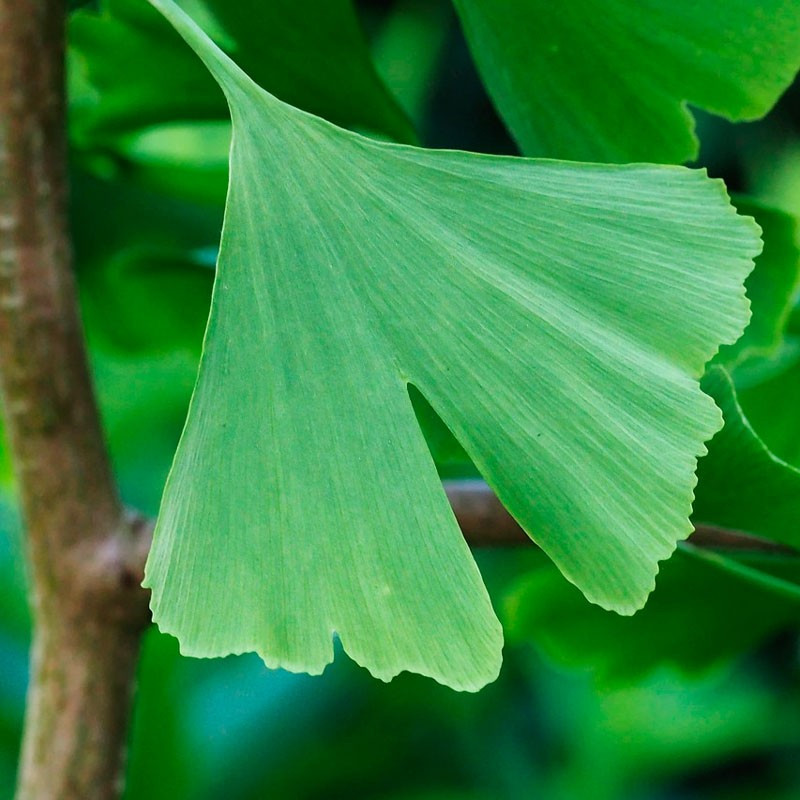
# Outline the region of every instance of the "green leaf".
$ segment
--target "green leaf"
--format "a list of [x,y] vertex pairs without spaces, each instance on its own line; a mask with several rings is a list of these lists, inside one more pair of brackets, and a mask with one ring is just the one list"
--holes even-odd
[[763,251],[756,260],[756,265],[746,281],[746,291],[751,303],[752,316],[744,334],[735,344],[722,347],[715,361],[730,365],[749,357],[770,355],[776,353],[781,343],[790,313],[800,287],[800,252],[797,241],[798,221],[794,216],[762,204],[752,198],[736,197],[734,201],[738,211],[754,217],[761,228],[764,245]]
[[792,310],[791,310],[787,324],[787,332],[795,336],[800,336],[800,296],[798,296]]
[[800,375],[800,335],[787,336],[783,346],[776,356],[769,360],[759,359],[755,365],[761,374],[754,377],[764,379],[754,380],[753,365],[747,362],[733,372],[738,389],[740,402],[751,424],[773,453],[800,468]]
[[[736,197],[734,201],[738,212],[753,215],[761,228],[764,247],[745,283],[752,313],[750,321],[742,336],[733,344],[722,347],[713,362],[754,372],[771,370],[771,361],[764,357],[778,353],[797,292],[800,264],[796,235],[798,222],[793,216],[745,197]],[[773,456],[759,439],[742,413],[729,378],[722,370],[713,370],[718,377],[708,376],[703,389],[713,397],[723,411],[727,428],[716,436],[709,448],[709,455],[700,462],[699,472],[703,477],[697,490],[694,508],[706,514],[713,510],[713,515],[699,521],[712,522],[720,511],[725,518],[735,517],[739,507],[751,502],[760,507],[764,485],[758,480],[751,487],[749,469],[743,469],[741,464],[752,461],[761,478],[763,465],[767,484],[776,477],[776,484],[769,492],[775,500],[766,516],[756,510],[751,517],[762,522],[774,515],[779,530],[797,526],[781,516],[779,508],[797,508],[796,518],[800,518],[800,500],[781,497],[780,475],[793,472],[793,468]],[[428,404],[412,393],[416,412],[427,441],[441,474],[447,477],[475,476],[475,470],[463,449]],[[747,527],[742,529],[769,537],[773,535],[774,525],[763,530]],[[740,464],[731,482],[731,463]],[[772,405],[783,406],[782,399],[776,396]],[[788,485],[798,492],[798,487],[790,478]]]
[[[506,598],[504,624],[512,641],[533,641],[555,660],[571,665],[591,666],[599,678],[618,683],[649,672],[662,664],[671,664],[691,672],[706,670],[750,648],[782,628],[796,626],[800,609],[800,588],[784,582],[791,590],[776,589],[775,582],[766,572],[745,566],[727,555],[701,552],[696,548],[683,547],[661,567],[656,589],[643,610],[631,618],[619,617],[589,605],[547,565],[533,570],[513,587]],[[791,559],[796,572],[800,566],[800,558]]]
[[154,353],[181,350],[198,355],[208,311],[213,270],[222,211],[180,201],[149,191],[126,180],[101,180],[90,177],[83,170],[75,169],[71,175],[72,238],[81,296],[82,314],[91,346],[122,351],[130,356],[134,351]]
[[[293,0],[236,0],[182,0],[243,69],[277,96],[286,101],[345,126],[380,133],[406,142],[415,140],[410,123],[381,82],[372,63],[350,0],[315,0],[298,3]],[[181,120],[210,120],[229,116],[225,100],[217,85],[161,17],[142,0],[105,0],[100,15],[88,11],[75,14],[71,19],[70,34],[74,67],[84,72],[95,94],[73,110],[73,132],[83,142],[94,142],[152,125]]]
[[409,392],[416,417],[422,431],[428,447],[442,477],[478,477],[477,473],[462,445],[457,440],[425,398],[414,386],[410,384]]
[[668,0],[572,0],[568,3],[554,3],[547,0],[454,0],[468,41],[491,96],[523,151],[529,155],[615,162],[635,161],[684,162],[696,156],[698,147],[687,102],[733,120],[752,120],[765,114],[791,82],[800,64],[800,2],[796,0],[697,0],[691,2]]
[[[728,557],[712,550],[686,544],[682,546],[685,552],[698,560],[706,562],[747,580],[751,583],[767,589],[795,604],[800,604],[800,558],[794,555],[774,556],[774,566],[762,563],[757,566],[747,563],[751,559],[739,556],[735,553]],[[792,573],[790,579],[779,573],[787,571]]]
[[[553,571],[541,567],[519,581],[506,597],[507,627],[515,639],[532,639],[557,659],[574,664],[592,665],[600,675],[617,681],[651,670],[662,663],[676,664],[687,670],[705,669],[748,648],[783,627],[797,623],[800,606],[800,557],[775,553],[717,552],[686,545],[660,568],[656,589],[643,610],[629,621],[588,606],[572,588],[559,581]],[[702,381],[703,389],[714,398],[724,414],[725,426],[708,445],[709,454],[700,460],[693,518],[697,524],[713,524],[795,546],[800,545],[800,471],[773,456],[753,431],[738,404],[730,378],[722,367],[713,367]]]
[[714,398],[723,413],[725,425],[708,446],[708,455],[698,462],[698,487],[692,516],[695,522],[715,525],[749,533],[796,547],[800,546],[800,471],[772,454],[750,425],[737,401],[733,385],[722,367],[713,367],[703,379],[702,388]]
[[197,68],[196,60],[190,59],[176,34],[148,4],[131,0],[104,0],[100,12],[88,8],[72,15],[69,26],[70,102],[70,123],[72,138],[82,145],[104,143],[131,131],[175,120],[205,120],[224,118],[227,109],[223,95],[205,71]]
[[[409,121],[378,76],[354,10],[352,0],[316,0],[299,3],[294,0],[236,0],[191,0],[191,9],[202,8],[212,17],[221,36],[218,43],[254,81],[284,101],[343,126],[383,134],[399,141],[412,142],[417,138]],[[188,12],[190,8],[190,0],[183,0]],[[226,48],[225,41],[233,42],[234,47]],[[269,39],[265,41],[264,32],[269,32]]]
[[12,469],[8,455],[5,433],[3,428],[2,421],[0,421],[0,488],[7,488],[11,485],[12,477]]
[[231,126],[229,120],[216,120],[208,122],[185,122],[167,123],[147,128],[115,142],[113,151],[125,163],[119,174],[130,183],[149,188],[161,194],[220,209],[224,208],[228,179],[228,155],[230,147]]
[[437,73],[442,61],[444,47],[451,33],[450,18],[452,12],[447,2],[423,0],[401,0],[393,5],[391,11],[383,23],[373,44],[374,59],[377,70],[412,120],[419,125],[423,123],[426,110],[437,80]]
[[230,190],[210,320],[195,394],[167,487],[147,571],[155,620],[178,637],[185,653],[208,656],[255,649],[269,665],[319,672],[331,659],[333,630],[352,657],[382,679],[408,668],[462,689],[476,689],[497,674],[502,639],[480,576],[453,518],[413,412],[407,388],[410,383],[427,399],[519,522],[591,600],[627,614],[643,605],[658,565],[687,534],[695,461],[720,423],[719,412],[696,381],[720,342],[734,342],[748,319],[742,283],[760,246],[754,224],[735,215],[720,184],[685,168],[590,166],[424,150],[368,140],[287,106],[253,84],[170,0],[153,0],[206,62],[230,98],[234,126]]

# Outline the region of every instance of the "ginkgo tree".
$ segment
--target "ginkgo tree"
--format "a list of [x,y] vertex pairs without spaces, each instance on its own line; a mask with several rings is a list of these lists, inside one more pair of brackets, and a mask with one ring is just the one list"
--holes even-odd
[[[135,127],[194,120],[232,124],[229,183],[210,312],[197,381],[157,520],[144,577],[154,621],[192,657],[256,651],[268,666],[318,673],[333,659],[335,636],[353,659],[384,681],[407,669],[458,689],[477,690],[496,677],[501,666],[502,628],[442,486],[440,447],[485,482],[562,575],[592,603],[627,616],[644,607],[660,565],[700,522],[797,546],[800,473],[768,451],[743,414],[725,368],[779,347],[799,276],[796,247],[769,244],[795,235],[785,216],[738,197],[734,208],[721,181],[680,165],[698,152],[687,102],[738,121],[764,115],[791,81],[800,63],[800,4],[795,0],[683,3],[581,0],[563,7],[537,0],[455,0],[454,5],[486,87],[526,157],[505,157],[420,148],[413,127],[379,78],[349,2],[108,0],[99,13],[84,9],[70,25],[73,142],[118,143]],[[766,569],[688,547],[665,574],[704,559],[725,576],[798,601],[796,584]],[[531,607],[574,603],[574,589],[536,573],[520,583],[515,636],[529,624]],[[0,364],[12,443],[24,436],[14,417],[19,389],[8,355]],[[580,621],[552,632],[561,649],[576,649],[587,634]],[[0,334],[18,342],[14,302],[5,301]],[[771,497],[768,513],[753,513],[756,498]],[[128,69],[144,48],[153,60]],[[13,274],[5,296],[17,298]]]

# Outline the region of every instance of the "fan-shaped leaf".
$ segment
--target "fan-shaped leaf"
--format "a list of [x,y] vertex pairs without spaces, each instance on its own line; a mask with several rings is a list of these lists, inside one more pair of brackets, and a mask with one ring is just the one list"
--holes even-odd
[[634,161],[683,162],[697,155],[697,144],[686,102],[735,120],[755,119],[766,113],[790,83],[800,64],[800,2],[796,0],[575,0],[563,4],[546,0],[454,0],[480,71],[498,108],[524,152],[529,155],[617,162]]
[[147,571],[156,621],[179,637],[185,652],[205,656],[256,649],[270,665],[319,672],[332,657],[331,633],[337,632],[347,653],[383,679],[409,668],[464,690],[478,688],[498,672],[501,637],[486,592],[444,497],[409,400],[408,385],[413,384],[448,425],[505,504],[566,575],[593,601],[628,614],[643,604],[658,564],[687,533],[695,460],[720,424],[719,412],[696,381],[718,344],[736,340],[748,318],[742,283],[759,248],[755,227],[735,214],[719,184],[685,168],[588,166],[423,150],[371,141],[286,106],[255,85],[169,0],[154,0],[205,61],[230,98],[234,126],[230,191],[211,315],[195,396],[166,491]]

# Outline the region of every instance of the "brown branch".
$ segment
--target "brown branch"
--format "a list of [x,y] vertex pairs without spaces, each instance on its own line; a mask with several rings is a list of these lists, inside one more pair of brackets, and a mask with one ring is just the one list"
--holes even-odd
[[[494,493],[484,482],[477,480],[445,481],[445,489],[458,522],[468,543],[476,547],[494,547],[528,545],[534,544],[502,505]],[[741,532],[706,525],[697,525],[688,541],[699,547],[767,553],[798,554],[791,548]]]
[[18,785],[19,800],[87,800],[113,798],[119,795],[127,717],[140,636],[147,620],[147,597],[138,585],[147,543],[147,526],[125,517],[114,487],[88,371],[71,267],[66,216],[67,195],[64,80],[64,31],[66,12],[63,0],[0,0],[0,387],[5,420],[26,528],[31,602],[35,622],[30,685]]
[[[444,480],[444,487],[457,521],[468,544],[475,548],[496,547],[536,546],[534,542],[524,531],[505,508],[488,485],[481,480],[470,479],[466,480]],[[724,549],[762,553],[800,555],[796,549],[742,532],[708,525],[697,525],[688,540],[697,547],[713,549]],[[154,521],[149,522],[150,527],[154,526]]]

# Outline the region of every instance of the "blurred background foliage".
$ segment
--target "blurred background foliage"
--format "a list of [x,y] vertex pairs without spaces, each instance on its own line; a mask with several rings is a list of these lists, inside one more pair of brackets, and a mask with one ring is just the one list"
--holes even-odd
[[[501,679],[477,695],[458,694],[423,679],[405,675],[384,686],[340,656],[321,679],[268,670],[253,655],[205,662],[181,658],[174,640],[151,629],[144,643],[130,746],[127,800],[372,797],[424,800],[519,798],[793,798],[800,795],[800,677],[797,629],[800,618],[800,558],[792,554],[713,552],[686,546],[662,567],[656,591],[643,613],[625,619],[588,605],[538,551],[509,549],[477,555],[509,639]],[[73,238],[82,307],[102,412],[123,497],[130,504],[154,515],[192,388],[210,296],[225,193],[230,125],[220,92],[172,31],[140,0],[71,3],[69,66]],[[800,543],[800,336],[800,306],[795,306],[798,264],[795,216],[800,215],[800,89],[797,83],[762,122],[736,125],[699,113],[700,164],[727,182],[743,212],[755,214],[765,232],[766,250],[748,286],[757,314],[744,342],[719,355],[733,376],[710,372],[705,386],[724,410],[726,424],[699,470],[697,521],[738,527],[779,542]],[[228,4],[220,19],[205,18],[203,0],[182,2],[211,31],[248,69],[286,101],[371,135],[430,146],[509,154],[518,152],[485,93],[450,5],[442,0],[365,0],[357,5],[364,41],[346,0],[267,3],[270,25],[248,26],[255,0]],[[12,794],[26,683],[29,619],[25,602],[20,530],[9,467],[0,452],[0,779],[0,797]],[[418,397],[420,418],[443,475],[473,475],[460,450]]]

